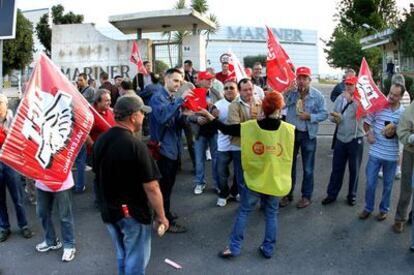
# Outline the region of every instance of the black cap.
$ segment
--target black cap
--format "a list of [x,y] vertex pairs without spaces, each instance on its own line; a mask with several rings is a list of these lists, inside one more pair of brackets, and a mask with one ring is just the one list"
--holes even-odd
[[130,96],[123,96],[118,99],[115,104],[114,109],[115,117],[119,119],[122,118],[126,117],[132,114],[141,110],[142,111],[147,114],[151,112],[152,110],[150,106],[144,105],[144,103],[140,96],[132,95]]

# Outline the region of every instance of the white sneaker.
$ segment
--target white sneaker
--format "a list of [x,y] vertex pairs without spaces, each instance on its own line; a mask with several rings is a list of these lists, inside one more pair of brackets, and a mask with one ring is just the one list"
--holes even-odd
[[36,246],[36,250],[39,252],[46,252],[50,250],[56,250],[61,248],[62,247],[62,243],[58,240],[57,239],[54,245],[48,245],[46,241],[44,241]]
[[397,170],[397,172],[395,176],[395,179],[400,180],[401,178],[401,170]]
[[64,248],[63,254],[62,257],[62,261],[64,262],[68,262],[72,261],[75,257],[76,249],[74,248]]
[[222,198],[218,198],[216,205],[220,207],[222,207],[226,206],[227,202],[227,199]]
[[84,172],[85,171],[91,171],[92,169],[92,167],[87,165],[86,164]]
[[209,148],[208,150],[207,148],[206,153],[206,159],[207,161],[211,161],[212,159],[211,153]]
[[196,187],[194,189],[194,193],[195,195],[199,195],[202,194],[204,189],[205,189],[205,185],[196,185]]
[[383,178],[383,172],[381,169],[378,174],[379,179],[380,178]]

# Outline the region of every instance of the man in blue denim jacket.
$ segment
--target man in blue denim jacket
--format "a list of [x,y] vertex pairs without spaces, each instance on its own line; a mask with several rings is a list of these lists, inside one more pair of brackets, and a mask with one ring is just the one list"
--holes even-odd
[[307,67],[298,67],[296,73],[297,88],[285,93],[285,100],[287,111],[286,121],[292,124],[296,127],[295,132],[295,141],[292,171],[292,189],[288,196],[284,197],[280,203],[281,207],[287,206],[293,199],[293,194],[296,178],[296,159],[300,148],[302,158],[303,168],[302,197],[297,204],[297,208],[305,208],[311,204],[311,198],[313,190],[313,175],[316,147],[317,142],[316,139],[319,123],[327,119],[328,115],[324,97],[318,90],[310,86],[311,80],[311,70]]
[[166,85],[160,88],[151,98],[149,105],[151,106],[152,110],[150,114],[150,130],[151,140],[160,142],[160,151],[161,157],[157,162],[162,178],[160,181],[160,186],[163,197],[165,213],[170,225],[169,232],[176,233],[181,233],[186,231],[185,227],[178,224],[174,221],[177,217],[170,212],[170,198],[175,180],[181,152],[181,134],[183,122],[181,107],[187,96],[192,94],[191,90],[184,91],[180,97],[175,98],[174,94],[178,91],[183,81],[183,77],[181,73],[178,69],[170,69],[166,71],[164,79]]

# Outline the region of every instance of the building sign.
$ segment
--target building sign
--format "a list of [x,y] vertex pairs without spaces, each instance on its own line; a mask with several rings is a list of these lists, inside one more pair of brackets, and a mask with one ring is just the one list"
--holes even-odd
[[[242,27],[240,26],[236,27],[228,26],[226,29],[226,33],[227,39],[235,40],[262,40],[266,41],[267,37],[266,30],[265,28],[255,27]],[[304,41],[302,37],[302,31],[297,29],[292,29],[272,28],[273,32],[281,42],[299,42],[299,43]]]
[[128,78],[130,79],[135,76],[136,68],[133,73],[130,66],[134,66],[135,65],[122,65],[100,66],[91,66],[79,67],[65,66],[61,66],[61,70],[63,74],[67,76],[70,81],[75,81],[80,73],[84,73],[88,75],[88,79],[93,79],[99,81],[99,75],[103,72],[108,73],[110,79],[112,79],[116,76],[119,75],[124,78]]
[[16,19],[16,5],[15,0],[0,0],[0,39],[14,39],[15,37]]

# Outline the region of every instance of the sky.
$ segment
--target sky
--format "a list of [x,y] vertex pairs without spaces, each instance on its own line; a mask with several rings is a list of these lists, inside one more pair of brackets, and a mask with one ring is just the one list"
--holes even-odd
[[[333,17],[336,12],[336,7],[339,0],[266,0],[243,1],[239,0],[208,0],[209,6],[209,11],[217,16],[218,20],[221,25],[245,26],[254,26],[261,27],[265,25],[277,28],[309,29],[318,31],[318,35],[321,40],[328,40],[330,37],[337,23]],[[62,4],[66,11],[72,11],[75,13],[83,14],[85,18],[84,23],[94,23],[98,26],[109,26],[108,17],[114,15],[144,11],[169,9],[174,7],[176,0],[119,0],[113,1],[101,0],[17,0],[17,7],[24,10],[43,8],[48,8],[58,4]],[[325,74],[339,72],[328,66],[323,50],[324,44],[318,40],[319,46],[319,72]],[[400,10],[404,8],[408,9],[410,2],[414,3],[414,0],[396,0],[397,5]],[[191,1],[187,0],[187,4]]]

